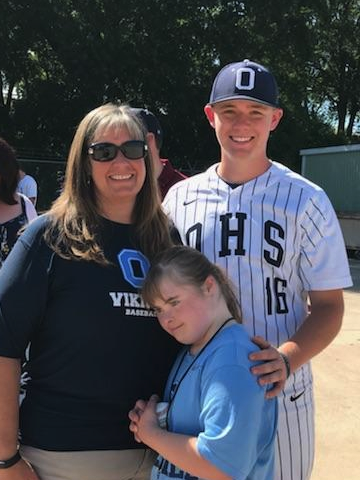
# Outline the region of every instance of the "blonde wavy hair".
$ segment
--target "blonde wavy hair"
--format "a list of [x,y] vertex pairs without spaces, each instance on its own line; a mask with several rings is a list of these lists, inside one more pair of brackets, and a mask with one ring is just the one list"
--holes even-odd
[[[51,248],[60,256],[67,259],[93,261],[103,264],[108,264],[99,241],[101,232],[102,217],[98,213],[94,188],[91,178],[91,161],[87,152],[88,147],[98,132],[109,128],[126,129],[133,139],[146,141],[146,133],[143,126],[128,105],[120,105],[109,103],[90,111],[79,124],[72,142],[68,157],[63,190],[48,212],[50,224],[45,233],[45,239]],[[151,259],[155,254],[172,244],[170,236],[168,219],[162,209],[151,156],[149,149],[144,158],[146,170],[145,182],[137,196],[132,216],[132,222],[138,237],[139,245],[145,255]]]

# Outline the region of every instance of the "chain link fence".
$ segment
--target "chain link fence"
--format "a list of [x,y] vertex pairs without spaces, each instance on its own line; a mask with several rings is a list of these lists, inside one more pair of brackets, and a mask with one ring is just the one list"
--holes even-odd
[[44,156],[26,151],[22,151],[18,149],[17,152],[17,158],[22,170],[33,177],[36,181],[38,186],[38,195],[36,208],[37,208],[38,213],[42,213],[49,209],[52,203],[58,196],[61,190],[65,171],[66,163],[65,159],[57,157]]

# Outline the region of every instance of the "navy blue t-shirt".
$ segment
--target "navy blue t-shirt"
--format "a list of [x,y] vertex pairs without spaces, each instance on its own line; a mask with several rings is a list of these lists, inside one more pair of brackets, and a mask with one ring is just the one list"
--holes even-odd
[[20,419],[21,442],[39,448],[62,451],[140,448],[129,431],[128,412],[139,398],[148,399],[153,392],[162,395],[166,378],[179,346],[160,327],[154,314],[143,302],[138,291],[148,267],[148,261],[139,249],[133,227],[104,220],[102,231],[104,253],[112,265],[102,266],[94,262],[65,260],[53,252],[45,243],[43,235],[48,220],[46,214],[33,222],[21,236],[0,272],[0,355],[15,358],[21,358],[27,345],[31,342],[29,360],[26,370],[30,379],[26,388],[26,396],[21,406]]

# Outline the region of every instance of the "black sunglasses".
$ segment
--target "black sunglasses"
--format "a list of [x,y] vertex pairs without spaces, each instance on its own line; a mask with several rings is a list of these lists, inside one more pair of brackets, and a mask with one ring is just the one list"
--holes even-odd
[[148,150],[147,146],[144,141],[140,140],[130,140],[125,142],[120,145],[116,145],[112,143],[105,142],[101,143],[92,143],[88,149],[88,153],[94,161],[105,162],[113,160],[117,155],[119,149],[125,157],[130,160],[135,160],[143,158]]

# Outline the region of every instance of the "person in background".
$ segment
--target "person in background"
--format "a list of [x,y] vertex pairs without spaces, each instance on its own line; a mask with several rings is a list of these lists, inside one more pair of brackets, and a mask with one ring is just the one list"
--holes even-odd
[[36,206],[37,197],[38,189],[36,180],[31,176],[27,174],[21,169],[19,171],[19,179],[17,187],[18,192],[19,192],[26,196],[30,199],[34,206]]
[[140,108],[132,108],[133,112],[137,115],[144,125],[148,133],[147,136],[147,142],[152,154],[152,156],[154,163],[154,168],[161,196],[162,200],[163,199],[171,186],[178,182],[188,177],[173,167],[171,163],[168,159],[160,158],[160,152],[163,142],[163,132],[160,124],[157,118],[153,113],[146,109]]
[[164,207],[181,235],[182,242],[200,250],[213,262],[223,267],[237,288],[245,328],[263,350],[252,353],[250,359],[267,361],[251,368],[261,385],[274,384],[273,388],[267,391],[267,397],[278,395],[279,407],[279,423],[276,446],[275,480],[305,480],[311,477],[314,454],[314,416],[313,381],[310,360],[328,346],[340,330],[344,309],[342,289],[352,285],[343,237],[334,209],[323,190],[281,164],[270,159],[267,154],[267,146],[270,133],[276,129],[284,113],[279,104],[277,83],[272,73],[265,67],[249,60],[227,64],[214,79],[209,102],[203,109],[220,145],[220,162],[213,165],[206,171],[173,186],[164,200]]
[[0,269],[8,256],[15,243],[22,228],[37,216],[34,206],[26,196],[20,193],[16,192],[19,172],[19,166],[14,149],[2,138],[0,138]]
[[[144,128],[127,105],[107,104],[93,110],[84,117],[77,128],[68,156],[64,188],[48,212],[34,220],[20,237],[0,272],[0,478],[10,480],[53,480],[57,478],[72,480],[92,480],[147,479],[154,460],[152,452],[135,442],[128,426],[128,413],[137,398],[147,398],[155,391],[162,391],[169,371],[179,347],[159,326],[153,311],[144,303],[138,291],[153,256],[171,245],[169,222],[161,207],[150,153],[147,149]],[[24,372],[28,380],[19,413],[19,382],[21,358],[30,341]]]
[[163,329],[184,345],[169,375],[164,399],[168,404],[165,429],[160,428],[155,411],[157,396],[152,396],[149,401],[139,400],[129,415],[131,420],[130,428],[137,440],[142,441],[160,454],[152,471],[151,479],[196,478],[220,480],[242,479],[257,480],[273,480],[274,460],[274,443],[277,427],[277,401],[264,398],[266,389],[256,383],[250,369],[253,364],[247,356],[254,350],[254,346],[241,323],[241,314],[238,302],[230,283],[221,269],[212,263],[200,251],[184,246],[175,246],[157,255],[153,262],[143,285],[142,292],[144,300],[152,306]]

